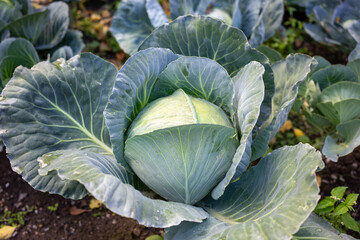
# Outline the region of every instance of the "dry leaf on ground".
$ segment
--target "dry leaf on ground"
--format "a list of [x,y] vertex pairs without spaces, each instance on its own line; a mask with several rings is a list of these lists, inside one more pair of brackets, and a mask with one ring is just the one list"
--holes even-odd
[[9,239],[12,235],[14,232],[16,228],[16,226],[2,226],[0,229],[0,240],[2,240]]
[[283,133],[286,131],[289,131],[292,127],[292,122],[289,120],[288,119],[280,129],[279,131]]
[[305,135],[303,131],[297,128],[294,128],[293,131],[296,137],[304,136]]
[[99,208],[102,204],[102,202],[96,199],[91,199],[90,202],[89,206],[91,210],[92,209]]
[[90,212],[91,210],[77,208],[77,207],[74,206],[69,209],[69,213],[72,215],[79,215],[85,212]]

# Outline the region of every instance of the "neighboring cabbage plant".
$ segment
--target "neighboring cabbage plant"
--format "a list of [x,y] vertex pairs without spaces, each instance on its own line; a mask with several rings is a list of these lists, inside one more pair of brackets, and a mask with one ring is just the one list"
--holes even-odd
[[300,87],[299,93],[299,97],[304,103],[302,107],[308,122],[319,129],[325,132],[327,135],[324,146],[322,151],[325,156],[333,161],[337,161],[339,157],[344,156],[352,152],[356,147],[360,145],[360,59],[356,59],[348,63],[347,66],[339,65],[332,65],[321,57],[316,57],[318,64],[312,65],[312,70],[306,79],[305,84]]
[[249,40],[251,46],[255,48],[271,37],[275,32],[281,23],[284,12],[282,0],[190,0],[170,0],[170,13],[167,15],[157,0],[122,0],[113,18],[110,30],[122,49],[128,54],[133,55],[146,37],[156,28],[180,16],[189,14],[198,15],[207,15],[221,20],[226,23],[242,30]]
[[67,4],[60,2],[53,3],[40,9],[32,8],[31,1],[23,0],[0,0],[0,81],[0,88],[1,90],[9,79],[10,79],[15,68],[20,65],[27,67],[31,67],[42,59],[48,59],[53,61],[60,57],[68,59],[77,54],[79,54],[84,46],[81,32],[68,29],[69,21],[69,10]]
[[312,38],[321,43],[329,45],[337,45],[342,49],[349,52],[350,50],[354,49],[359,39],[356,39],[353,33],[356,32],[359,34],[360,26],[360,4],[359,0],[347,0],[343,1],[339,0],[315,0],[317,1],[312,1],[307,4],[307,14],[315,18],[315,23],[305,23],[305,30]]
[[[166,228],[165,239],[289,239],[296,233],[315,207],[319,198],[315,171],[323,167],[320,153],[307,144],[284,147],[264,156],[268,148],[268,143],[285,121],[297,94],[297,85],[307,77],[313,58],[302,54],[292,55],[270,66],[267,58],[248,44],[246,37],[241,31],[213,18],[186,16],[158,28],[142,44],[139,51],[131,57],[119,71],[110,63],[89,53],[81,54],[70,59],[39,63],[30,69],[19,67],[15,70],[14,76],[3,90],[0,105],[0,136],[3,140],[13,169],[37,190],[56,193],[68,198],[79,199],[90,193],[115,213],[136,219],[139,223],[148,226]],[[259,162],[250,166],[251,162],[260,158]]]

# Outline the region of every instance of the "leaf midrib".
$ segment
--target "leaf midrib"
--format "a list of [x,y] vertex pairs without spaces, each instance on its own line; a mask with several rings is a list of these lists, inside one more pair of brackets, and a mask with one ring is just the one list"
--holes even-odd
[[112,155],[113,155],[113,152],[111,148],[107,146],[104,142],[101,141],[95,136],[91,133],[82,125],[75,120],[72,116],[55,104],[49,99],[40,92],[37,93],[41,96],[58,111],[64,115],[74,123],[78,128],[81,131],[93,142],[103,149],[104,150]]

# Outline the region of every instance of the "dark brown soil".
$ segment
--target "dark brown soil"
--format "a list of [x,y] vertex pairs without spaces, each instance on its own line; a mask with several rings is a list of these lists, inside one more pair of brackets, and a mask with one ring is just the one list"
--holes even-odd
[[[356,193],[360,193],[360,147],[358,147],[350,154],[339,159],[338,162],[333,162],[327,159],[324,159],[326,166],[319,174],[322,178],[321,185],[321,194],[329,195],[332,188],[339,186],[348,186],[348,192]],[[358,218],[360,212],[360,208],[358,208]]]
[[[323,199],[326,196],[330,196],[330,193],[333,188],[339,186],[347,186],[348,188],[345,194],[356,193],[360,193],[360,147],[358,147],[350,154],[346,156],[339,158],[338,162],[333,162],[325,158],[324,157],[324,161],[326,166],[323,170],[318,173],[321,178],[320,192]],[[354,206],[355,212],[351,213],[354,218],[358,221],[360,220],[360,199],[357,200],[358,204]],[[346,232],[355,238],[360,239],[360,234],[352,231]]]
[[[8,160],[3,151],[0,155],[0,218],[6,210],[16,213],[22,211],[32,208],[34,209],[24,217],[25,223],[23,226],[19,226],[11,239],[28,240],[26,239],[47,240],[52,239],[61,240],[63,239],[70,240],[74,239],[79,240],[86,239],[123,240],[144,239],[149,236],[156,234],[162,234],[164,230],[152,228],[148,228],[138,224],[135,220],[118,216],[109,211],[104,208],[90,210],[88,205],[92,197],[87,197],[82,200],[76,201],[65,199],[61,196],[40,192],[35,190],[26,183],[19,175],[12,171]],[[56,211],[50,211],[47,206],[54,206],[58,203],[58,207]],[[88,211],[78,215],[70,215],[80,211],[79,209],[85,209]]]

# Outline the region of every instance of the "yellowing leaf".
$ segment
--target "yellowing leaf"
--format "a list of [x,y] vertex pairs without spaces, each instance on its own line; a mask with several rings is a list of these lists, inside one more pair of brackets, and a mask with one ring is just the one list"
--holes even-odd
[[16,228],[17,227],[11,226],[2,226],[0,229],[0,240],[2,240],[9,239],[12,235],[14,232]]
[[107,18],[105,17],[110,17],[110,15],[111,15],[109,11],[105,10],[104,9],[101,13],[102,17]]
[[36,8],[34,9],[39,9],[43,7],[42,5],[36,3],[32,3],[32,7]]
[[76,208],[78,207],[74,206],[69,209],[69,213],[72,215],[79,215],[85,212],[90,212],[91,210]]
[[144,240],[163,240],[164,238],[162,236],[158,235],[153,235],[148,237]]
[[336,20],[335,22],[339,24],[340,22],[340,16],[338,16],[337,15]]
[[90,15],[92,16],[89,18],[93,21],[97,21],[101,20],[101,16],[98,14],[94,13]]
[[303,131],[297,128],[294,128],[293,131],[296,137],[304,136],[305,135]]
[[288,119],[280,129],[280,133],[281,131],[282,133],[286,131],[289,131],[292,127],[292,122],[289,120]]
[[90,202],[89,207],[92,209],[99,208],[102,204],[102,202],[96,199],[91,199]]
[[316,175],[316,178],[318,186],[320,187],[322,179],[320,175]]

